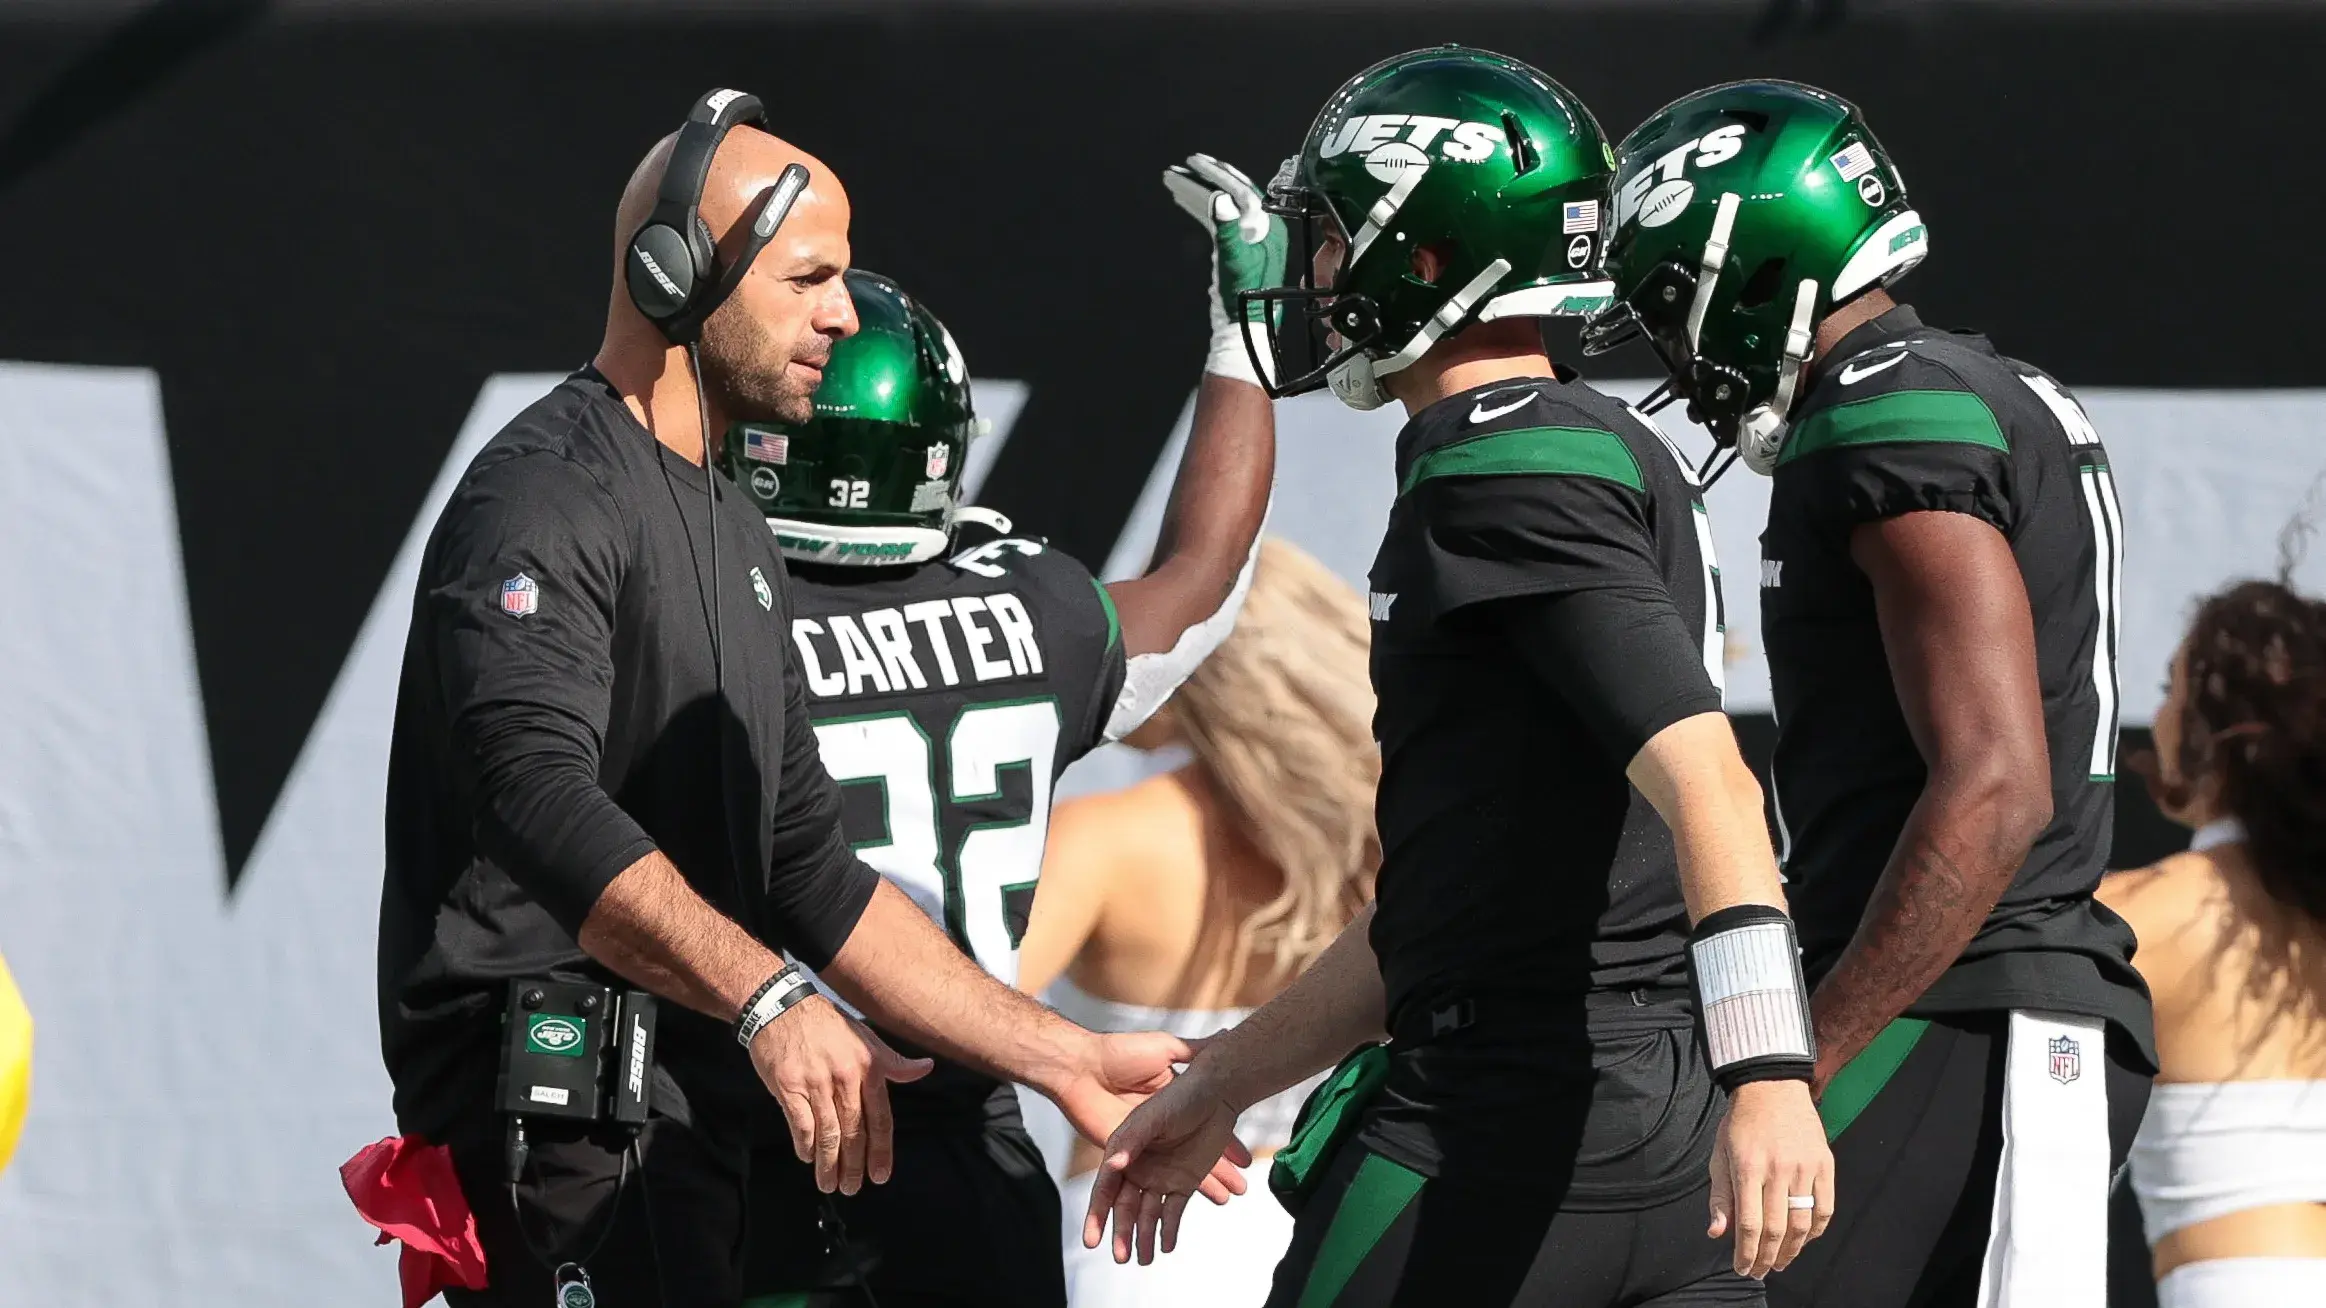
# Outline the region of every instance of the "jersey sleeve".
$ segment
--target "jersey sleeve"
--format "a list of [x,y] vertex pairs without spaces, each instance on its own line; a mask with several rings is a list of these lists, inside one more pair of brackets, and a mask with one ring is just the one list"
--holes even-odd
[[1722,695],[1706,671],[1703,653],[1665,587],[1619,586],[1556,594],[1533,594],[1505,600],[1478,610],[1543,683],[1566,700],[1617,766],[1626,766],[1650,739],[1677,721],[1723,708]]
[[1074,725],[1063,744],[1067,752],[1060,764],[1079,758],[1110,739],[1106,727],[1126,680],[1127,658],[1114,601],[1104,585],[1077,560],[1059,551],[1046,552],[1045,605],[1049,608],[1053,594],[1058,626],[1068,638],[1059,644],[1060,687],[1082,698],[1067,720]]
[[956,566],[975,564],[1003,568],[1020,583],[1020,594],[1035,610],[1033,616],[1044,650],[1046,677],[1059,702],[1061,726],[1059,768],[1107,742],[1106,724],[1125,681],[1126,661],[1119,619],[1106,588],[1079,560],[1040,541],[1004,538],[956,559]]
[[1890,389],[1824,407],[1806,417],[1788,437],[1777,474],[1808,482],[1803,502],[1813,506],[1826,529],[1844,534],[1859,524],[1921,511],[1960,512],[1986,521],[2008,536],[2016,526],[2012,465],[2003,426],[1987,402],[1939,366],[1910,356],[1886,378]]
[[503,459],[474,470],[454,493],[424,574],[414,636],[435,643],[458,786],[472,809],[478,850],[545,905],[562,927],[576,933],[603,889],[622,870],[654,848],[653,841],[598,783],[614,673],[614,611],[626,565],[627,532],[613,499],[589,472],[556,454],[535,452]]
[[1607,588],[1665,589],[1652,530],[1644,476],[1629,448],[1615,433],[1577,427],[1504,433],[1442,448],[1416,461],[1402,487],[1419,516],[1418,551],[1406,588],[1417,591],[1433,617],[1441,617],[1471,605],[1529,595],[1562,595]]

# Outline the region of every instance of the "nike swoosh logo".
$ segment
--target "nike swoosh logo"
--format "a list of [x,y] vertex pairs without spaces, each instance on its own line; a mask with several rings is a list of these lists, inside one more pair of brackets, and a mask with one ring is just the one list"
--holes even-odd
[[1873,364],[1861,367],[1853,362],[1844,366],[1838,375],[1840,384],[1849,385],[1885,370],[1903,361],[1906,356],[1906,351],[1901,351]]
[[1468,419],[1472,425],[1482,424],[1513,412],[1536,399],[1535,393],[1531,392],[1508,404],[1491,408],[1481,401],[1472,411]]

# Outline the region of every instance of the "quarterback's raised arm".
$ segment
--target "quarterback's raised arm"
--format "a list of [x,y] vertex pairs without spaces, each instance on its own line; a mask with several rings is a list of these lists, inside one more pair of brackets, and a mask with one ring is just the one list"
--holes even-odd
[[1117,738],[1142,722],[1230,630],[1250,576],[1257,540],[1267,509],[1274,465],[1275,438],[1271,403],[1257,382],[1237,292],[1274,286],[1283,279],[1287,237],[1282,221],[1265,211],[1259,191],[1241,172],[1204,154],[1166,170],[1164,181],[1179,205],[1204,223],[1215,244],[1211,296],[1212,340],[1187,442],[1147,573],[1107,587],[1120,620],[1128,668],[1124,689],[1106,733]]

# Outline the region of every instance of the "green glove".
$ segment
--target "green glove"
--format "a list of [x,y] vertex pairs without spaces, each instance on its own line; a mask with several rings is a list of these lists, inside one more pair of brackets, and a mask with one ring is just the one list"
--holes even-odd
[[1277,288],[1284,284],[1288,240],[1284,221],[1264,209],[1262,193],[1240,169],[1207,155],[1195,154],[1163,171],[1163,182],[1181,208],[1206,226],[1213,236],[1214,250],[1210,308],[1212,336],[1205,372],[1259,384],[1254,359],[1272,367],[1273,353],[1263,314],[1256,305],[1248,313],[1237,310],[1236,298],[1239,292]]

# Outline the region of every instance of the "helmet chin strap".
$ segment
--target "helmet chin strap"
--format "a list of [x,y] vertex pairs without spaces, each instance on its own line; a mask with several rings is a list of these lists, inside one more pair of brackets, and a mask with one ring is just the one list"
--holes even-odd
[[1708,312],[1718,277],[1724,266],[1737,214],[1741,201],[1735,192],[1727,192],[1722,195],[1702,254],[1697,282],[1685,328],[1685,339],[1691,355],[1697,351],[1703,324]]
[[1473,306],[1513,268],[1507,259],[1497,258],[1441,305],[1396,355],[1376,361],[1361,351],[1331,370],[1329,380],[1333,394],[1349,407],[1365,412],[1380,407],[1391,399],[1380,379],[1413,365],[1439,339],[1467,318]]
[[1014,529],[1013,520],[1000,512],[979,506],[963,505],[954,509],[953,522],[966,522],[986,527],[1002,535],[1009,535]]
[[1772,475],[1787,431],[1787,420],[1801,374],[1812,352],[1813,334],[1810,327],[1819,284],[1807,278],[1798,284],[1795,308],[1788,329],[1777,387],[1771,400],[1745,414],[1739,424],[1736,446],[1741,461],[1759,475]]

